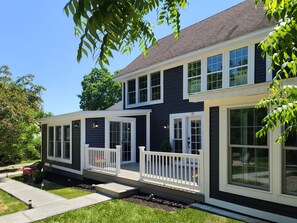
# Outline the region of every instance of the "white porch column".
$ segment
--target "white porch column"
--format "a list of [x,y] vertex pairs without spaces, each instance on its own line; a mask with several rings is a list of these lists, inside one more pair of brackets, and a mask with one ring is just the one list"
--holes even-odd
[[88,163],[84,161],[86,161],[85,155],[86,153],[85,145],[86,141],[86,129],[85,118],[81,118],[80,122],[80,126],[81,142],[81,147],[80,145],[81,151],[81,166],[80,168],[82,173],[84,168],[87,169],[88,165]]
[[116,145],[116,175],[118,176],[120,174],[121,160],[120,161],[121,157],[121,147],[120,145]]
[[90,165],[89,162],[89,144],[86,144],[84,147],[83,152],[84,150],[85,164],[85,169],[88,169]]
[[143,176],[145,168],[145,159],[144,155],[145,147],[143,146],[139,146],[139,152],[140,158],[139,167],[140,177],[140,181],[143,181]]

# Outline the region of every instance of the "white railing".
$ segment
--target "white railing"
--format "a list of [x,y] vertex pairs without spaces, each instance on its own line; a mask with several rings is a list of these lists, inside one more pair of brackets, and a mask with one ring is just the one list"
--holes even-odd
[[173,153],[155,152],[145,151],[145,147],[139,147],[140,151],[140,180],[143,181],[145,180],[158,182],[162,183],[166,185],[170,185],[182,187],[196,190],[203,191],[203,153],[204,152],[200,151],[200,155],[192,154]]
[[86,151],[85,157],[86,169],[91,169],[96,170],[101,172],[105,172],[117,175],[119,175],[120,171],[120,154],[121,146],[116,146],[116,148],[115,149],[111,148],[97,148],[89,147],[89,145],[85,145],[85,153]]

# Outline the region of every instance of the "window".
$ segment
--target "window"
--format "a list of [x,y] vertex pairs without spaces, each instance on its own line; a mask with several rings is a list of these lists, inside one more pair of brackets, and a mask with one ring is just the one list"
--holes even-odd
[[213,90],[222,88],[222,67],[223,69],[222,62],[222,54],[218,54],[220,55],[217,55],[210,57],[207,58],[207,90]]
[[251,187],[264,190],[269,190],[270,173],[269,172],[269,151],[267,143],[267,137],[256,138],[256,132],[262,128],[262,120],[267,114],[267,109],[244,108],[246,109],[233,109],[229,111],[229,151],[230,163],[229,161],[230,173],[229,180],[231,184],[235,184],[237,185]]
[[57,126],[50,126],[48,129],[49,133],[48,138],[48,155],[49,159],[51,159],[61,161],[70,162],[71,156],[71,126],[69,125],[59,125]]
[[151,74],[151,99],[152,101],[161,99],[161,85],[160,76],[160,72],[156,72],[156,73]]
[[182,143],[183,145],[182,140],[182,119],[174,119],[174,152],[177,153],[182,153]]
[[200,92],[201,90],[201,62],[200,60],[188,64],[188,93],[193,93]]
[[144,77],[139,77],[138,81],[139,87],[139,102],[146,102],[147,100],[147,76],[142,76]]
[[63,152],[63,158],[66,159],[70,159],[70,126],[68,125],[64,125],[63,128],[64,131],[63,136],[64,147]]
[[136,81],[134,78],[133,80],[129,80],[128,83],[128,104],[135,104],[136,102]]
[[297,135],[295,134],[290,134],[283,147],[283,163],[284,161],[283,168],[283,191],[284,193],[297,196]]
[[230,51],[230,59],[229,68],[230,66],[229,75],[229,86],[237,86],[247,84],[248,78],[248,47],[244,47],[244,48],[237,49],[232,51]]
[[62,144],[61,146],[62,141],[61,132],[62,134],[61,130],[61,126],[56,126],[56,137],[55,144],[56,142],[55,149],[55,157],[60,158],[61,158],[61,154]]
[[49,127],[49,140],[48,144],[49,142],[48,147],[48,156],[53,156],[54,154],[54,127]]

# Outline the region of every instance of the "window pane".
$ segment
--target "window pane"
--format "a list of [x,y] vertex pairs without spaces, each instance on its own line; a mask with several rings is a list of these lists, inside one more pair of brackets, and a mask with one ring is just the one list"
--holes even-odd
[[56,142],[55,151],[55,157],[61,158],[61,147],[62,147],[61,143],[62,135],[61,126],[56,126],[56,140],[55,144]]
[[147,100],[147,76],[142,76],[144,77],[139,77],[139,102],[146,102]]
[[134,78],[133,80],[129,80],[128,83],[128,104],[135,104],[136,102],[136,82]]
[[235,50],[229,52],[231,53],[229,54],[230,58],[229,65],[231,69],[230,68],[229,75],[229,85],[231,86],[235,86],[247,84],[248,74],[248,48],[246,47]]
[[161,99],[161,87],[160,83],[161,85],[160,76],[160,72],[156,72],[156,73],[151,74],[151,100],[157,100]]
[[297,195],[297,150],[289,149],[288,149],[284,151],[285,159],[284,181],[284,184],[283,189],[285,193],[293,195]]
[[213,90],[222,88],[222,72],[220,72],[216,73],[208,74],[207,79],[207,90]]
[[49,137],[48,152],[48,156],[53,156],[54,154],[54,127],[49,127]]
[[231,147],[231,183],[237,184],[245,186],[254,187],[260,189],[269,190],[269,154],[268,149],[252,148]]
[[64,126],[63,127],[63,133],[64,131],[63,138],[64,142],[63,153],[63,158],[66,159],[70,159],[70,125],[66,125]]
[[201,62],[200,60],[188,64],[188,93],[193,93],[202,91],[201,90]]

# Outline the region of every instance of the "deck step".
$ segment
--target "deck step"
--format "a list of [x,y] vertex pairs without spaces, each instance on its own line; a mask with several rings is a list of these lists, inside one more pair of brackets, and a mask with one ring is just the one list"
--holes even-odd
[[138,188],[127,186],[122,184],[114,183],[108,183],[104,184],[99,184],[95,186],[97,192],[110,196],[114,198],[122,198],[134,195],[135,194],[138,192]]

